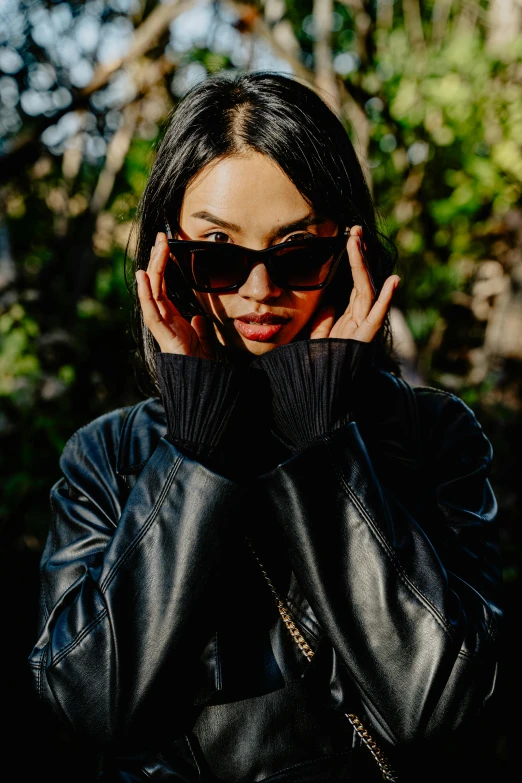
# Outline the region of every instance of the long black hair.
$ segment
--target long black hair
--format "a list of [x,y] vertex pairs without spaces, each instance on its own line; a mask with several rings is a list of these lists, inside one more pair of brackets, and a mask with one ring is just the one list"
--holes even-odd
[[[130,279],[134,281],[136,269],[146,269],[157,232],[164,231],[165,215],[174,230],[178,229],[182,203],[188,184],[206,165],[228,155],[251,151],[266,155],[282,169],[316,213],[334,220],[342,231],[345,226],[361,225],[367,248],[368,268],[377,292],[394,269],[396,258],[395,248],[378,230],[373,202],[360,164],[343,123],[313,89],[295,78],[271,72],[259,72],[231,75],[223,72],[198,84],[187,93],[167,118],[156,153],[150,176],[138,206],[135,223],[136,251],[133,259]],[[155,354],[158,346],[144,323],[134,284],[131,290],[134,298],[134,332],[142,364],[152,388],[157,391]],[[346,310],[352,285],[349,263],[343,259],[322,300],[322,304],[334,303],[336,319]],[[400,367],[394,356],[388,317],[373,341],[374,362],[381,367],[400,375]],[[193,292],[179,275],[169,294],[184,317],[204,313]]]

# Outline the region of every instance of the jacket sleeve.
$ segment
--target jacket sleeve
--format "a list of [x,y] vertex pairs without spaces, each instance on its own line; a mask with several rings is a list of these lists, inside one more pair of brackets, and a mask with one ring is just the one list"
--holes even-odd
[[[495,603],[500,581],[496,525],[496,502],[488,479],[492,449],[472,411],[455,396],[429,389],[419,392],[424,462],[414,490],[423,497],[415,516],[384,474],[378,475],[356,421],[351,421],[257,479],[260,489],[284,532],[295,575],[323,631],[361,701],[363,710],[377,734],[393,745],[434,738],[459,727],[485,703],[493,691],[496,669],[495,635],[501,612]],[[344,711],[358,711],[350,704],[343,704]]]
[[61,460],[62,477],[51,490],[52,520],[41,562],[41,601],[39,637],[29,661],[39,696],[78,731],[89,734],[102,744],[119,739],[128,732],[153,686],[158,688],[160,670],[168,668],[174,705],[178,686],[180,693],[187,673],[178,661],[184,655],[182,640],[197,607],[219,549],[237,486],[182,454],[163,437],[144,466],[126,502],[116,468],[121,426],[111,414],[76,432],[65,448]]

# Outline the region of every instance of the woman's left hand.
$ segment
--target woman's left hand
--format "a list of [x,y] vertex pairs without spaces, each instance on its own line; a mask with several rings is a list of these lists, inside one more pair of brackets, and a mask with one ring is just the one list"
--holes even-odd
[[354,284],[346,311],[335,323],[334,308],[332,304],[319,309],[312,321],[310,339],[333,338],[355,339],[364,342],[370,342],[381,328],[391,303],[392,298],[400,280],[399,275],[392,275],[386,279],[376,301],[374,290],[364,260],[362,234],[362,226],[353,226],[347,242],[347,249]]

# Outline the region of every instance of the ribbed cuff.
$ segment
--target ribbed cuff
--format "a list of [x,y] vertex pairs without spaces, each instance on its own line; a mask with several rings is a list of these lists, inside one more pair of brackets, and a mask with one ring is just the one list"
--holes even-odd
[[254,365],[265,371],[269,379],[272,393],[273,433],[292,451],[300,451],[314,441],[335,430],[349,421],[356,400],[358,380],[370,366],[372,354],[370,344],[353,339],[323,338],[297,341],[274,349],[255,360]]
[[236,404],[240,388],[240,371],[232,365],[217,362],[213,360],[184,355],[158,352],[156,356],[159,385],[167,421],[167,439],[178,447],[187,455],[200,461],[209,458],[217,448]]

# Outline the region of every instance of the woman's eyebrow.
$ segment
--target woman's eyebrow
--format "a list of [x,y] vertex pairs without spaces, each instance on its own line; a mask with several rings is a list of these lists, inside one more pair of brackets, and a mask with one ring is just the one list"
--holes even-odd
[[323,223],[325,219],[314,213],[309,213],[308,215],[286,224],[280,226],[271,232],[268,238],[270,242],[276,239],[280,239],[288,233],[295,231],[300,230]]
[[[324,218],[314,213],[309,213],[308,215],[278,227],[271,232],[268,237],[270,242],[280,238],[293,231],[301,230],[309,227],[313,225],[318,225],[324,222]],[[200,211],[190,215],[194,218],[204,220],[224,228],[238,233],[241,232],[241,228],[235,224],[230,223],[205,211]]]
[[192,214],[191,217],[204,220],[224,228],[237,232],[241,231],[240,227],[236,225],[223,220],[209,213],[204,211],[200,211]]

